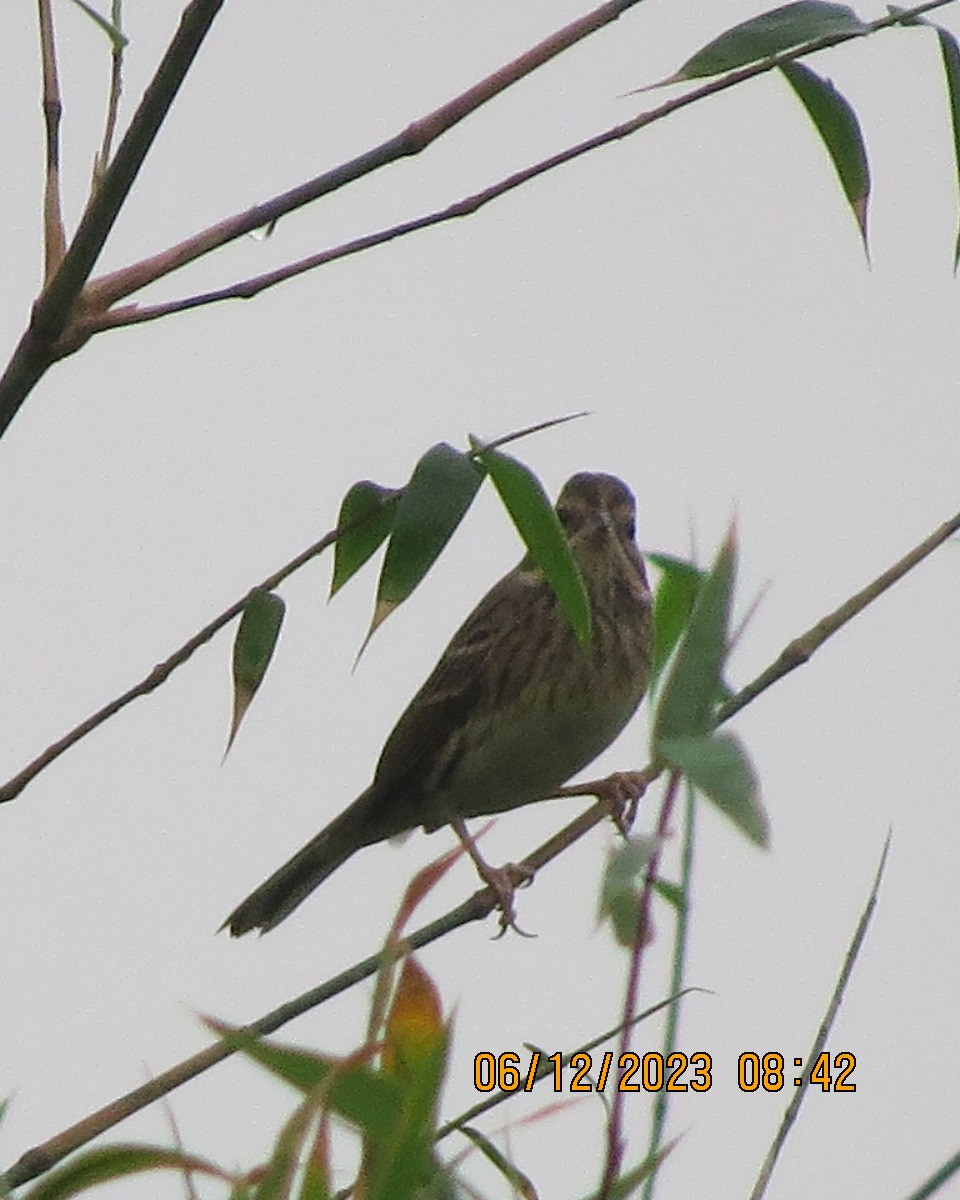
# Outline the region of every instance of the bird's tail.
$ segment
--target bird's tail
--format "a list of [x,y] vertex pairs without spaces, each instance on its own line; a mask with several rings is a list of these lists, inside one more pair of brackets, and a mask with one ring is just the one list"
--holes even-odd
[[228,917],[220,928],[228,928],[231,936],[238,937],[256,928],[263,934],[286,918],[317,887],[358,849],[391,834],[380,832],[375,817],[375,798],[371,787],[244,900]]

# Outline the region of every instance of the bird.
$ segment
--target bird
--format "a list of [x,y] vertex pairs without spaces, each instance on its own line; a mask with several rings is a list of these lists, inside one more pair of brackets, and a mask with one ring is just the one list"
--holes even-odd
[[642,557],[635,541],[636,502],[629,487],[614,475],[584,472],[573,475],[562,488],[554,508],[591,603],[592,633],[588,641],[579,641],[543,571],[529,554],[491,588],[456,632],[430,675],[401,715],[384,746],[369,788],[235,908],[221,926],[237,937],[256,929],[262,934],[278,925],[357,850],[421,826],[428,833],[449,824],[465,833],[464,819],[500,813],[548,798],[603,751],[623,729],[640,704],[649,679],[653,642],[652,600]]

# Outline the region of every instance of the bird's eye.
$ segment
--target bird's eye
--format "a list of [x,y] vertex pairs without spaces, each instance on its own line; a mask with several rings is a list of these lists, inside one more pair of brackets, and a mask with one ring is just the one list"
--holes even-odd
[[573,504],[560,504],[557,509],[557,516],[565,530],[569,533],[575,532],[583,526],[585,515],[584,511],[580,506]]
[[636,515],[634,505],[616,504],[609,509],[609,514],[612,525],[616,528],[618,534],[625,539],[634,540],[636,530]]

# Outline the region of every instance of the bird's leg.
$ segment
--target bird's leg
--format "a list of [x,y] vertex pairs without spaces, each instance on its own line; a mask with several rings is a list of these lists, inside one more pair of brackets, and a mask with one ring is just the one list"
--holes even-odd
[[483,858],[475,841],[461,818],[455,818],[450,823],[484,883],[490,888],[496,898],[497,906],[500,912],[500,923],[499,938],[509,927],[525,938],[535,936],[524,931],[517,925],[513,901],[513,896],[517,886],[530,881],[534,875],[529,869],[510,862],[501,867],[493,867]]
[[611,818],[623,836],[627,836],[636,816],[638,805],[650,781],[649,773],[641,771],[615,772],[606,778],[558,789],[553,795],[560,797],[569,797],[592,795],[607,808]]

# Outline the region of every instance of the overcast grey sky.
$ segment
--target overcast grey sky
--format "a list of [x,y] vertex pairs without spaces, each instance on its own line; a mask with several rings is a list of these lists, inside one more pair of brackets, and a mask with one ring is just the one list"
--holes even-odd
[[[588,408],[594,415],[516,447],[553,491],[580,468],[620,473],[638,494],[641,546],[709,559],[733,516],[741,537],[740,613],[765,592],[729,667],[733,685],[747,682],[796,636],[960,508],[960,292],[950,270],[958,210],[946,101],[935,38],[916,30],[891,32],[810,60],[857,108],[873,166],[870,268],[818,137],[781,79],[765,76],[537,181],[476,215],[330,266],[245,304],[232,303],[100,337],[46,375],[3,440],[0,765],[4,779],[333,523],[341,494],[359,477],[400,485],[424,449]],[[374,576],[369,569],[327,608],[328,564],[321,559],[282,589],[290,607],[277,660],[225,766],[219,765],[229,718],[230,636],[220,636],[164,687],[91,736],[0,812],[5,867],[0,935],[0,1094],[13,1096],[0,1136],[3,1163],[206,1043],[197,1012],[245,1022],[376,948],[409,875],[452,843],[446,832],[364,851],[271,936],[234,942],[213,932],[235,903],[366,785],[386,733],[461,619],[520,549],[493,496],[484,494],[416,597],[386,623],[351,674],[371,610]],[[702,809],[689,982],[712,990],[685,1004],[679,1045],[714,1055],[714,1089],[679,1099],[671,1130],[684,1136],[663,1172],[662,1197],[743,1196],[750,1187],[788,1096],[739,1093],[735,1066],[741,1050],[807,1053],[891,826],[894,842],[879,909],[829,1047],[856,1053],[855,1096],[809,1096],[770,1196],[904,1195],[958,1147],[957,947],[960,724],[957,545],[949,544],[734,723],[754,757],[772,823],[772,850],[753,850],[715,813]],[[581,12],[574,3],[286,5],[237,0],[225,6],[133,193],[100,265],[111,270],[301,181],[391,135]],[[703,6],[650,0],[485,108],[428,151],[281,222],[271,240],[244,239],[154,289],[153,299],[212,288],[449,202],[658,101],[620,94],[669,73],[706,39],[764,6],[726,0]],[[613,832],[596,831],[519,896],[520,922],[538,938],[489,940],[493,925],[462,930],[422,954],[456,1023],[444,1115],[473,1103],[471,1061],[477,1050],[567,1049],[618,1020],[626,959],[595,921],[597,882]],[[39,279],[42,142],[34,6],[6,4],[0,17],[5,284],[0,297],[0,345],[16,345]],[[172,1103],[186,1145],[230,1165],[254,1165],[293,1100],[243,1063],[227,1063],[175,1094]],[[68,221],[76,223],[99,134],[108,62],[104,40],[72,4],[58,3]],[[595,1097],[512,1132],[506,1144],[547,1197],[578,1197],[596,1183],[603,1110]],[[127,116],[180,17],[177,2],[128,3]],[[362,1034],[368,986],[301,1018],[283,1038],[346,1053]],[[579,808],[566,801],[504,816],[484,844],[492,861],[519,857]],[[665,994],[671,920],[664,910],[644,966],[643,1004]],[[641,715],[591,773],[644,764],[647,729]],[[476,887],[468,865],[458,865],[421,912],[434,917]],[[121,1139],[168,1140],[166,1117],[155,1107],[113,1133]],[[644,1152],[649,1112],[642,1098],[627,1107],[631,1159]],[[487,1131],[555,1099],[542,1093],[500,1110]],[[505,1189],[476,1162],[472,1175],[495,1196]],[[960,15],[949,7],[937,17],[960,35]]]

